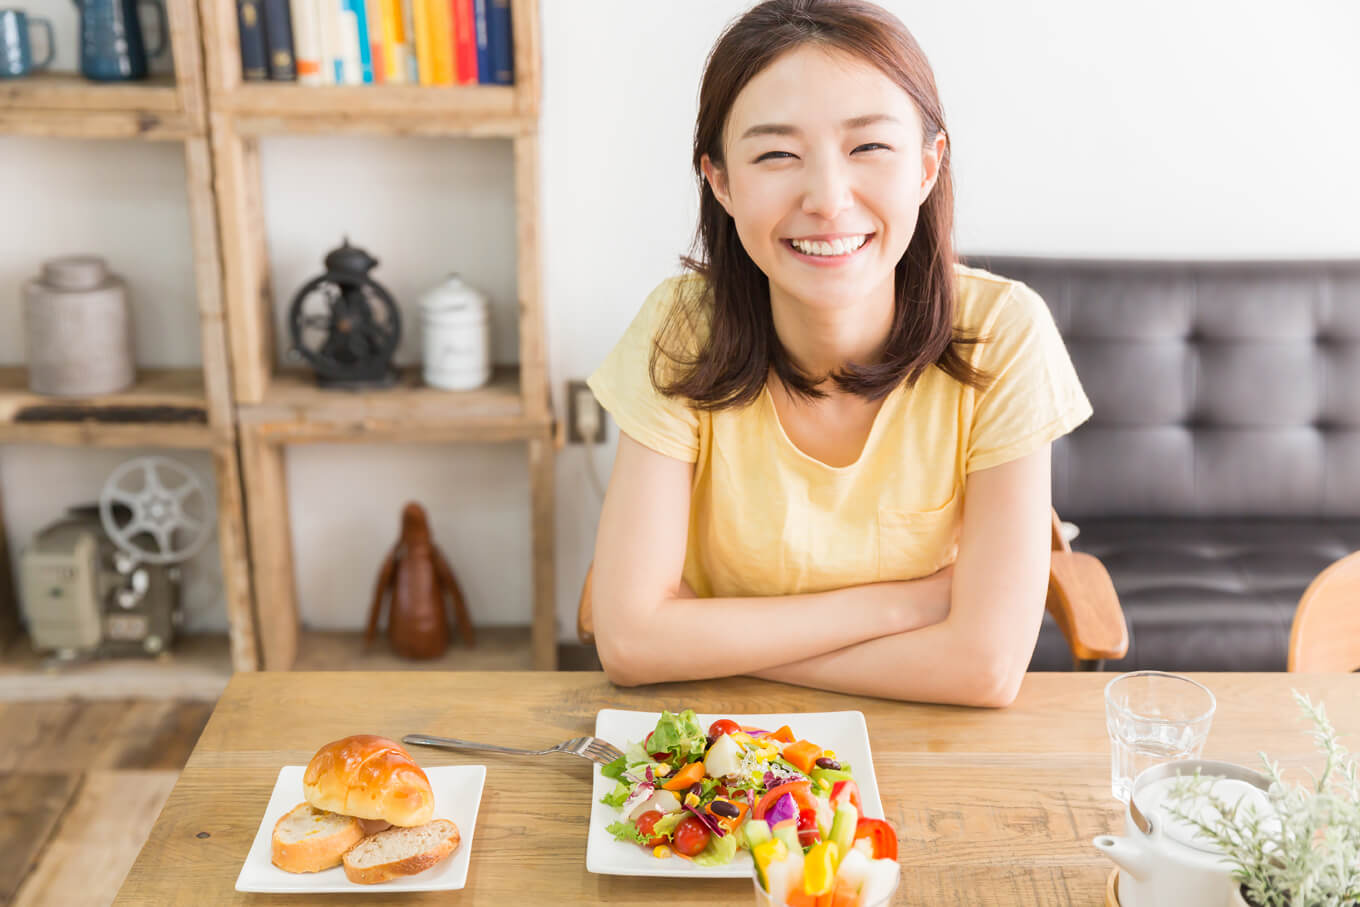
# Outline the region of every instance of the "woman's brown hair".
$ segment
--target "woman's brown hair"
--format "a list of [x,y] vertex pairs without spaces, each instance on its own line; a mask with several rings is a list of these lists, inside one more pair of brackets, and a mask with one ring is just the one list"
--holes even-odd
[[[908,29],[890,13],[864,0],[765,0],[729,25],[710,52],[702,80],[692,159],[700,190],[699,220],[692,252],[681,262],[706,280],[694,282],[703,292],[677,301],[654,344],[650,364],[652,382],[662,394],[687,398],[698,408],[711,411],[748,404],[758,397],[771,368],[793,393],[811,399],[827,396],[816,386],[824,379],[801,372],[777,338],[770,306],[768,279],[744,250],[734,223],[703,176],[701,162],[706,154],[716,166],[725,166],[723,135],[730,110],[744,85],[783,54],[809,43],[858,57],[874,65],[908,93],[920,113],[926,145],[945,129],[942,109],[930,64]],[[960,345],[979,342],[954,330],[953,190],[948,143],[932,191],[921,206],[916,230],[896,269],[894,318],[880,363],[849,363],[827,377],[843,390],[875,401],[905,380],[910,386],[933,364],[960,383],[983,389],[989,380],[959,352]],[[700,337],[695,328],[705,320],[708,328]]]

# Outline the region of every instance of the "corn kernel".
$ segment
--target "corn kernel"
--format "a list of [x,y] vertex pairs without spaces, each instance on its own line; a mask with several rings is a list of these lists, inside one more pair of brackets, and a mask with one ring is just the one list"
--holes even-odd
[[666,859],[673,855],[670,847],[666,845],[659,845],[654,848],[653,853],[654,857],[658,859]]

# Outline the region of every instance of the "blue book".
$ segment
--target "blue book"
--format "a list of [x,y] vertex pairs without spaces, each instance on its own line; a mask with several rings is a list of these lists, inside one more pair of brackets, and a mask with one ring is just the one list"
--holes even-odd
[[491,63],[489,31],[490,27],[489,19],[488,0],[475,0],[474,7],[478,84],[495,84]]
[[268,74],[266,44],[261,4],[258,0],[237,0],[237,6],[243,79],[249,81],[267,80]]
[[295,62],[290,8],[287,0],[262,0],[263,24],[267,56],[268,79],[278,81],[296,81],[297,75]]
[[[365,85],[374,83],[374,77],[365,0],[341,0],[341,9],[354,16],[354,22],[357,27],[358,59],[362,81]],[[352,52],[354,48],[348,48]]]
[[492,84],[507,85],[513,84],[513,60],[510,0],[491,0],[488,18],[488,37],[491,80]]

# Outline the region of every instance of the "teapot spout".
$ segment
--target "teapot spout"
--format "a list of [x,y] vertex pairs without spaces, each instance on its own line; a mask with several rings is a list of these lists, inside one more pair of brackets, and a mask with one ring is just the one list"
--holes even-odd
[[1140,844],[1133,839],[1119,836],[1103,835],[1093,839],[1094,846],[1108,856],[1123,872],[1136,879],[1143,880],[1150,870],[1150,861]]

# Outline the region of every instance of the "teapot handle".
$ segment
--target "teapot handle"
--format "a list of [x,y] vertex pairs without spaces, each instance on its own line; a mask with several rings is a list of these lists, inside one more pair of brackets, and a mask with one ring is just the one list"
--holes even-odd
[[157,46],[153,49],[148,48],[147,53],[149,57],[158,57],[169,48],[169,32],[166,11],[161,0],[138,0],[154,9],[157,22],[157,33],[159,40]]

